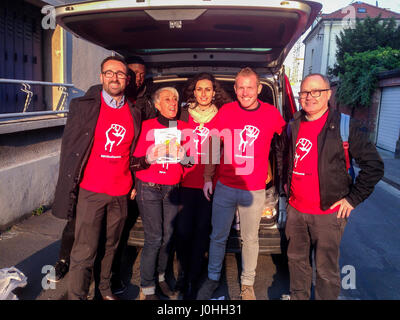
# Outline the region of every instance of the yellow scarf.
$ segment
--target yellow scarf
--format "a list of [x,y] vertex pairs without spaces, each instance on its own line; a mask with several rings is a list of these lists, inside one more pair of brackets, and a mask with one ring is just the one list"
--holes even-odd
[[192,103],[193,104],[189,104],[189,108],[188,109],[189,113],[192,117],[196,123],[198,123],[202,124],[210,122],[218,112],[218,108],[213,104],[208,108],[204,110],[199,109],[201,107],[196,104]]

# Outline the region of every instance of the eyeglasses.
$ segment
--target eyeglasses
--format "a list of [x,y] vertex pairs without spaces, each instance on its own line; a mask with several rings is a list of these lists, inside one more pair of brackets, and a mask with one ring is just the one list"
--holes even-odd
[[321,96],[321,92],[326,91],[328,91],[332,89],[315,89],[317,90],[305,91],[298,92],[300,99],[308,98],[307,97],[309,93],[312,96],[310,97],[316,98]]
[[107,78],[113,78],[115,73],[117,77],[119,79],[126,79],[127,77],[128,76],[124,73],[120,71],[116,72],[111,71],[113,70],[108,70],[101,73]]

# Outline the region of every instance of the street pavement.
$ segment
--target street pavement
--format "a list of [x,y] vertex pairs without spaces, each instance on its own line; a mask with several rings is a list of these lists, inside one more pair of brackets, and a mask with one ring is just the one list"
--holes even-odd
[[[27,276],[27,285],[23,288],[19,288],[14,291],[20,300],[56,300],[65,299],[67,281],[62,281],[57,284],[57,290],[51,290],[51,287],[46,290],[42,289],[49,284],[43,279],[48,271],[48,267],[53,265],[57,261],[60,244],[61,235],[66,222],[67,221],[56,218],[51,214],[51,209],[37,216],[32,216],[16,224],[7,231],[0,233],[0,269],[14,266]],[[400,159],[395,159],[393,153],[379,149],[379,151],[385,163],[385,176],[383,180],[400,191]],[[138,262],[140,257],[133,247],[127,250],[133,250],[129,255],[132,260],[127,263],[130,269],[127,273],[128,276],[138,279]],[[137,296],[139,288],[137,282],[132,285],[128,286],[128,292],[123,294],[127,297]],[[234,296],[229,298],[237,299],[238,288],[236,288]]]

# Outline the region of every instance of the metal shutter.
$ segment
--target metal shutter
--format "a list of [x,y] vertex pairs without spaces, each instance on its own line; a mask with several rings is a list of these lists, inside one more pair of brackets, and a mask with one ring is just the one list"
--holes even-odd
[[[0,3],[0,78],[24,80],[35,80],[42,81],[43,76],[42,67],[42,40],[41,15],[40,8],[32,5],[21,0],[2,0]],[[22,112],[26,98],[26,93],[21,91],[22,86],[19,84],[0,84],[0,113]],[[43,86],[37,85],[33,85],[31,89],[34,95],[28,111],[39,110],[44,110],[43,91]]]
[[395,153],[396,143],[399,138],[400,130],[400,86],[395,87],[391,87],[383,88],[382,95],[379,119],[378,133],[377,142],[377,146]]

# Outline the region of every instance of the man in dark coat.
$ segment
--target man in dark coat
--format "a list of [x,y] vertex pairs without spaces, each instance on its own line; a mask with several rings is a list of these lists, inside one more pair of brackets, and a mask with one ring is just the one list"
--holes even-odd
[[101,265],[99,289],[103,299],[116,299],[110,288],[110,278],[112,261],[118,244],[127,214],[127,201],[134,183],[128,166],[140,132],[141,114],[124,96],[124,91],[129,80],[127,63],[117,56],[105,58],[101,65],[100,85],[91,87],[84,96],[71,101],[61,147],[59,176],[52,211],[56,217],[73,220],[76,216],[75,239],[71,254],[71,261],[69,283],[69,299],[86,299],[89,288],[91,273],[96,256],[102,222],[106,219],[106,237],[105,252]]
[[136,107],[141,111],[143,120],[146,120],[154,118],[157,116],[157,110],[154,105],[152,100],[152,96],[157,89],[157,86],[154,85],[151,78],[146,78],[147,70],[144,60],[138,56],[131,56],[126,59],[128,65],[129,71],[132,81],[128,85],[126,89],[126,95],[128,99],[132,102],[134,102]]
[[354,158],[360,169],[354,183],[346,167],[345,149],[341,137],[341,114],[329,108],[328,103],[331,93],[329,80],[321,74],[312,74],[303,79],[299,96],[302,109],[294,115],[294,119],[290,123],[288,186],[288,201],[286,231],[288,242],[288,260],[290,276],[290,300],[310,299],[312,276],[312,267],[310,263],[310,249],[314,249],[316,271],[315,290],[315,299],[337,300],[340,292],[339,247],[347,220],[353,209],[369,196],[384,173],[384,166],[375,146],[353,118],[349,125],[348,151],[350,158]]

